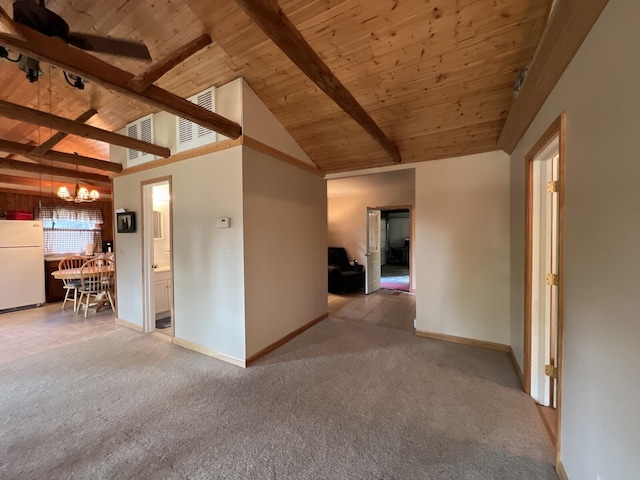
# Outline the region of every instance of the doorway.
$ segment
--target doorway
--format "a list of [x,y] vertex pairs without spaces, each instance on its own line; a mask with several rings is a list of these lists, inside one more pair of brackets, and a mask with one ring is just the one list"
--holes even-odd
[[562,333],[562,285],[564,205],[564,130],[565,118],[562,114],[540,139],[526,157],[526,274],[525,297],[525,349],[524,370],[525,390],[537,403],[545,425],[553,442],[559,449],[559,420],[561,397]]
[[143,203],[143,235],[144,288],[145,296],[143,304],[145,332],[158,332],[172,339],[175,333],[173,299],[172,225],[172,208],[171,177],[164,179],[158,179],[143,183],[142,187]]
[[381,288],[408,292],[410,288],[410,260],[411,256],[410,241],[411,224],[410,209],[406,208],[399,208],[395,209],[381,209]]
[[413,222],[413,208],[409,206],[388,206],[386,207],[367,207],[366,237],[367,241],[365,291],[366,295],[382,288],[383,289],[411,292],[411,277],[410,273],[413,256],[410,246],[412,242]]

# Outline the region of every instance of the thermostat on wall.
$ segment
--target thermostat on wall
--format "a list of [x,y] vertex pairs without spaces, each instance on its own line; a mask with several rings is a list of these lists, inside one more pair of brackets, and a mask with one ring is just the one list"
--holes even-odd
[[230,226],[230,218],[228,217],[222,217],[224,218],[220,218],[216,219],[216,228],[229,228]]

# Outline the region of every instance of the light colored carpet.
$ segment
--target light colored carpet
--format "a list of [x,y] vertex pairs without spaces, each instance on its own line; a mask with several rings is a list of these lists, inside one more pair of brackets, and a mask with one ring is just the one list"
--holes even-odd
[[377,326],[326,319],[245,371],[153,337],[122,329],[0,365],[0,477],[4,479],[120,478],[260,479],[557,479],[552,467],[553,453],[532,401],[520,391],[507,354],[415,337],[411,333]]

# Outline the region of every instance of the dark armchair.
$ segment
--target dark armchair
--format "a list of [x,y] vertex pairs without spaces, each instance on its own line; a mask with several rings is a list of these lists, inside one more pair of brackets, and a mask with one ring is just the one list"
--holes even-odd
[[349,293],[364,288],[364,267],[361,265],[351,265],[348,258],[345,248],[339,247],[328,247],[328,289],[330,293]]

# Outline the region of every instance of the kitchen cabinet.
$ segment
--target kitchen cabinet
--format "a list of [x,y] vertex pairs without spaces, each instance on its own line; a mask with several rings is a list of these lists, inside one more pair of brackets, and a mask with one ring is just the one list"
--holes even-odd
[[162,318],[166,313],[171,311],[172,286],[171,285],[171,271],[169,270],[154,271],[154,305],[156,318]]
[[64,284],[63,280],[54,278],[51,273],[58,270],[59,260],[53,261],[45,261],[45,294],[46,302],[49,303],[58,302],[63,300],[66,292],[64,288]]

